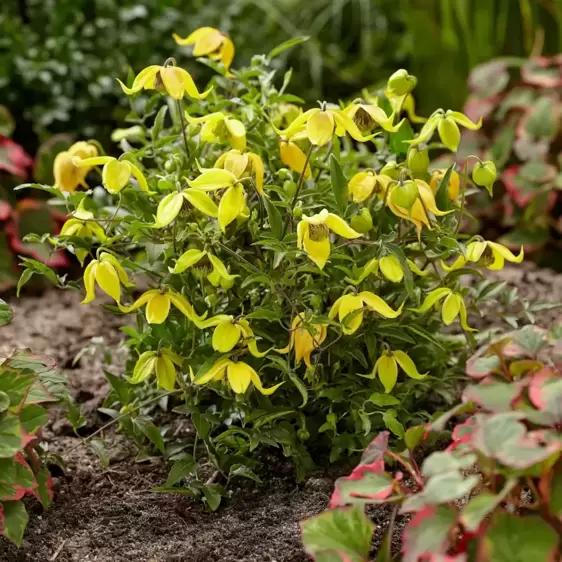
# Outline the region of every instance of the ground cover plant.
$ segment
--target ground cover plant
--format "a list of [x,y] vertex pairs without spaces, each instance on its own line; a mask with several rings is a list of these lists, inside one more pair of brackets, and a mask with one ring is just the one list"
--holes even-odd
[[[380,433],[366,450],[359,465],[350,476],[338,480],[331,501],[331,510],[302,524],[305,547],[315,560],[367,561],[374,527],[364,513],[364,507],[369,504],[393,506],[393,516],[377,560],[445,560],[450,561],[559,560],[561,555],[562,525],[562,466],[560,461],[562,449],[561,415],[562,393],[562,341],[559,327],[549,331],[528,326],[518,331],[502,336],[480,350],[467,364],[467,373],[473,382],[464,390],[462,403],[433,423],[409,428],[399,449],[388,447],[388,432]],[[390,547],[397,513],[411,516],[401,536],[401,554]],[[421,446],[436,437],[449,442],[447,447],[426,457],[420,467],[417,463]],[[444,431],[452,418],[458,421],[451,432]]]
[[[71,215],[58,236],[48,237],[54,247],[74,253],[84,268],[83,285],[69,282],[35,260],[26,260],[20,287],[34,274],[46,274],[58,287],[84,290],[83,305],[92,305],[98,287],[111,302],[102,306],[136,323],[123,327],[131,354],[125,377],[107,376],[112,389],[101,410],[137,441],[140,461],[158,452],[171,462],[169,478],[159,490],[200,497],[215,510],[233,477],[257,479],[258,451],[276,447],[293,460],[299,480],[321,459],[337,460],[362,450],[379,430],[388,428],[396,439],[404,439],[406,425],[429,423],[436,409],[445,409],[454,399],[464,357],[475,342],[469,316],[502,292],[502,283],[461,283],[461,278],[481,277],[481,268],[501,269],[506,261],[519,262],[524,258],[499,244],[458,233],[469,182],[492,191],[494,164],[476,159],[472,180],[453,167],[430,176],[428,149],[457,150],[461,128],[477,129],[481,126],[457,111],[438,109],[426,120],[414,114],[412,92],[417,80],[402,69],[394,73],[385,88],[343,104],[323,102],[304,111],[300,100],[288,92],[291,70],[280,77],[271,67],[274,58],[303,40],[298,38],[281,45],[266,55],[255,56],[250,66],[236,70],[233,40],[217,29],[205,27],[175,41],[189,47],[218,73],[205,88],[200,86],[171,58],[120,81],[121,90],[130,98],[129,129],[120,132],[121,157],[107,156],[99,143],[80,141],[58,155],[54,165],[55,185],[25,184],[19,189],[38,188],[51,194],[53,204]],[[194,435],[181,435],[168,416],[162,423],[161,408],[194,425]]]

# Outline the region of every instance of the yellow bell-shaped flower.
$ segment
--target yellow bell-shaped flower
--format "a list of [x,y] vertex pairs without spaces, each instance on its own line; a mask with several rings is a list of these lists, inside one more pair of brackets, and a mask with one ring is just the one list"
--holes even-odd
[[243,153],[238,150],[234,149],[221,155],[215,163],[215,168],[220,169],[224,169],[233,173],[237,179],[248,177],[253,177],[255,183],[256,189],[261,196],[264,192],[263,188],[264,180],[264,166],[261,157],[257,154],[250,152]]
[[395,111],[388,117],[384,110],[376,104],[351,103],[343,111],[351,118],[361,131],[365,131],[370,130],[374,127],[378,126],[389,132],[395,132],[399,130],[403,121],[393,126],[395,115]]
[[208,57],[214,60],[222,61],[226,71],[229,75],[229,69],[234,57],[235,51],[233,43],[229,37],[224,33],[212,27],[200,27],[183,39],[174,32],[173,37],[177,44],[182,46],[189,45],[194,45],[193,52],[193,56],[198,57]]
[[91,166],[79,167],[75,164],[78,160],[91,158],[98,155],[98,150],[96,146],[84,141],[80,141],[75,143],[66,151],[58,153],[54,160],[53,169],[53,173],[55,181],[55,187],[58,187],[61,191],[74,192],[79,185],[86,187],[85,179],[88,173],[91,169]]
[[280,383],[269,388],[263,388],[260,377],[252,367],[246,363],[241,361],[235,362],[227,358],[219,360],[203,375],[195,379],[194,383],[199,385],[214,381],[221,381],[226,377],[229,385],[235,393],[240,394],[244,393],[248,388],[252,382],[259,392],[265,395],[270,395],[284,383]]
[[214,112],[199,118],[191,117],[186,111],[185,117],[188,122],[192,124],[202,124],[200,135],[202,141],[210,143],[219,142],[229,142],[234,149],[241,151],[246,149],[246,130],[244,124],[237,119],[232,118],[221,112]]
[[149,351],[142,353],[136,363],[133,372],[133,376],[127,381],[132,384],[138,384],[144,381],[154,374],[156,375],[157,383],[158,388],[162,388],[169,391],[174,390],[177,376],[176,367],[181,367],[183,363],[183,359],[171,350],[166,348],[158,351]]
[[323,269],[329,257],[331,248],[329,236],[330,230],[338,235],[348,239],[360,238],[361,234],[352,229],[343,219],[334,214],[329,213],[327,209],[324,209],[319,213],[309,217],[304,214],[297,227],[297,245],[299,249],[303,249],[314,263],[321,269]]
[[304,178],[308,180],[311,176],[311,169],[310,165],[307,161],[307,156],[296,143],[291,140],[281,140],[279,147],[280,151],[280,159],[289,169],[300,174],[304,172]]
[[173,192],[163,197],[158,206],[153,228],[163,228],[171,223],[177,217],[181,210],[185,199],[195,208],[204,214],[213,218],[218,218],[218,207],[214,201],[201,189],[186,189],[180,192]]
[[388,176],[383,174],[376,174],[372,171],[362,171],[364,172],[359,172],[352,177],[348,184],[348,194],[354,202],[362,202],[369,198],[374,193],[381,198],[383,198],[390,182],[394,180]]
[[327,325],[315,323],[307,322],[304,313],[299,313],[292,321],[290,340],[288,346],[282,349],[275,349],[279,353],[288,353],[291,349],[295,348],[295,361],[297,366],[304,359],[306,366],[312,369],[312,364],[310,358],[313,351],[319,347],[323,343],[327,336]]
[[[455,203],[458,201],[460,190],[460,177],[457,171],[452,170],[449,180],[448,189],[448,198]],[[439,186],[447,170],[445,169],[436,169],[431,172],[430,186],[435,196]]]
[[206,257],[212,266],[212,270],[206,277],[212,285],[216,287],[220,285],[231,284],[240,275],[233,275],[229,274],[227,268],[221,260],[207,251],[195,249],[190,249],[183,253],[176,262],[174,268],[169,268],[170,273],[177,274],[182,273],[192,266],[199,264],[202,259]]
[[90,168],[97,165],[103,165],[102,174],[102,183],[109,193],[116,194],[120,192],[131,180],[131,176],[134,176],[141,190],[150,194],[154,193],[149,191],[147,181],[140,169],[132,163],[126,160],[120,161],[113,157],[105,156],[100,156],[96,157],[83,159],[76,159],[74,162],[77,167],[83,167]]
[[498,243],[487,241],[475,241],[468,244],[466,250],[466,257],[460,255],[451,266],[447,266],[442,260],[442,267],[447,271],[453,271],[465,266],[467,262],[473,262],[490,270],[499,270],[503,269],[506,260],[513,263],[521,263],[524,258],[524,250],[522,246],[517,257],[506,247]]
[[347,294],[338,298],[332,306],[329,312],[329,318],[333,320],[337,316],[342,327],[343,333],[350,335],[356,332],[362,324],[364,313],[363,311],[364,307],[381,315],[386,318],[395,318],[402,313],[403,304],[396,310],[392,309],[382,298],[369,291],[364,291],[357,294]]
[[274,347],[269,347],[266,351],[260,352],[257,346],[257,340],[247,320],[243,318],[235,318],[231,316],[223,315],[223,320],[217,324],[213,333],[212,342],[213,349],[221,353],[228,353],[239,343],[245,345],[254,357],[261,358],[268,354]]
[[398,376],[398,366],[411,378],[417,380],[423,379],[428,373],[420,374],[413,360],[403,351],[397,350],[393,351],[385,351],[375,363],[372,375],[366,378],[374,378],[378,376],[385,389],[385,393],[390,393],[396,384]]
[[81,304],[86,304],[92,302],[95,298],[95,282],[108,295],[114,299],[119,305],[120,299],[120,292],[121,284],[127,287],[134,287],[134,283],[129,283],[128,276],[126,272],[118,261],[116,257],[106,252],[101,252],[98,259],[92,260],[85,269],[83,277],[86,295]]
[[164,92],[174,99],[181,100],[186,93],[190,98],[197,99],[204,99],[211,92],[212,88],[202,93],[199,92],[190,74],[185,70],[175,66],[167,66],[151,65],[140,72],[135,78],[132,87],[128,88],[124,83],[117,79],[123,91],[128,95],[132,95],[144,89],[148,90],[155,89],[159,91]]

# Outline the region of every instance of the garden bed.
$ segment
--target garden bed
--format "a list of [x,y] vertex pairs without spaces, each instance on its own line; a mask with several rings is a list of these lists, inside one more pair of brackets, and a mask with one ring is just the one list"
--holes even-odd
[[[55,477],[56,498],[53,506],[45,514],[37,504],[30,508],[31,517],[22,548],[18,550],[0,537],[0,562],[34,561],[163,562],[173,561],[206,562],[303,562],[309,558],[302,552],[298,522],[321,511],[326,507],[338,469],[333,469],[316,475],[301,485],[296,485],[291,467],[277,458],[265,459],[262,485],[246,484],[237,490],[217,513],[209,513],[198,503],[184,497],[152,493],[151,489],[165,480],[165,469],[157,460],[152,464],[135,464],[126,439],[110,434],[112,463],[107,471],[86,447],[73,448],[80,442],[65,421],[54,417],[44,435],[52,450],[61,452],[67,466],[66,474]],[[53,356],[68,379],[71,390],[88,421],[84,431],[85,436],[104,424],[96,411],[107,391],[102,368],[118,373],[123,363],[124,353],[120,346],[123,334],[117,329],[124,318],[105,314],[98,305],[79,306],[79,294],[50,290],[40,297],[26,297],[20,300],[11,299],[15,314],[14,322],[1,330],[0,353],[6,353],[17,347],[31,347],[37,352]],[[562,276],[524,264],[519,267],[489,274],[495,279],[504,279],[518,287],[522,298],[547,302],[562,302]],[[560,310],[555,309],[538,313],[537,324],[547,327],[561,320]],[[101,335],[103,340],[94,341],[97,352],[84,354],[74,365],[74,358],[81,349]],[[102,350],[111,352],[113,364],[104,366]],[[387,517],[386,510],[375,516],[382,528]]]

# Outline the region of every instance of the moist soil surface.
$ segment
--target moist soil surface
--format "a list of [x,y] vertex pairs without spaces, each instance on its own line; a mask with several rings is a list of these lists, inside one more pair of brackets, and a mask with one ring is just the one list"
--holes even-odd
[[[165,482],[166,470],[160,461],[140,464],[134,461],[134,450],[124,437],[109,433],[112,463],[107,470],[87,447],[77,446],[81,439],[73,434],[67,422],[55,412],[44,433],[49,449],[62,455],[67,469],[54,477],[55,501],[45,513],[36,502],[28,502],[30,519],[22,547],[17,549],[0,536],[0,562],[304,562],[310,559],[303,551],[300,540],[299,521],[323,511],[327,506],[335,478],[350,471],[348,465],[317,472],[303,484],[296,484],[291,466],[277,456],[263,458],[262,485],[249,482],[235,488],[216,513],[209,513],[199,503],[185,497],[152,493],[151,489]],[[87,420],[84,436],[104,424],[97,411],[108,391],[103,372],[104,368],[119,374],[127,357],[122,344],[124,337],[119,329],[124,317],[107,314],[97,305],[80,306],[78,293],[49,290],[42,295],[8,299],[15,312],[14,322],[0,330],[0,354],[7,354],[16,348],[31,347],[35,352],[53,356],[68,379],[70,388]],[[524,264],[519,267],[489,274],[491,278],[505,280],[518,287],[520,297],[543,302],[562,302],[562,276]],[[546,327],[562,320],[562,308],[537,313],[537,324]],[[368,510],[377,526],[376,538],[381,536],[390,514],[384,507]],[[103,361],[109,350],[112,358],[110,366]],[[86,345],[88,350],[75,362],[76,356]]]

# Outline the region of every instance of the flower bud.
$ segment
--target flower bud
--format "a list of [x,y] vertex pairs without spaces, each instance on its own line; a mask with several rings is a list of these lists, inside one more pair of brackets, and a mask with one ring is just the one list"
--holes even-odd
[[407,157],[407,167],[416,175],[421,175],[427,172],[430,163],[427,149],[418,149],[415,145],[409,149]]
[[418,198],[419,194],[419,189],[415,182],[411,180],[408,180],[401,184],[397,184],[392,190],[390,194],[390,199],[393,204],[406,209],[410,210]]
[[460,131],[458,125],[452,118],[447,116],[448,117],[442,117],[439,121],[438,130],[441,140],[446,147],[453,152],[457,151],[460,141]]
[[299,219],[302,217],[303,213],[302,205],[301,207],[300,204],[296,204],[298,205],[293,209],[293,217],[297,219]]
[[294,181],[290,180],[286,180],[283,184],[283,190],[285,194],[288,198],[292,198],[295,195],[296,191],[296,184]]
[[161,178],[158,182],[157,186],[158,186],[159,191],[171,191],[175,190],[175,186],[173,182],[167,179],[163,178]]
[[385,175],[395,180],[399,180],[399,166],[396,161],[388,161],[383,167],[380,172],[380,174]]
[[491,161],[486,161],[484,162],[477,162],[473,168],[472,175],[473,182],[477,185],[486,188],[492,196],[492,187],[497,176],[496,165]]
[[362,208],[359,214],[352,217],[350,224],[353,229],[357,232],[363,234],[368,232],[372,229],[373,225],[373,220],[368,208]]
[[397,96],[402,96],[411,92],[415,87],[417,83],[416,77],[411,75],[404,69],[400,69],[393,74],[389,79],[387,85],[388,90],[393,94]]

